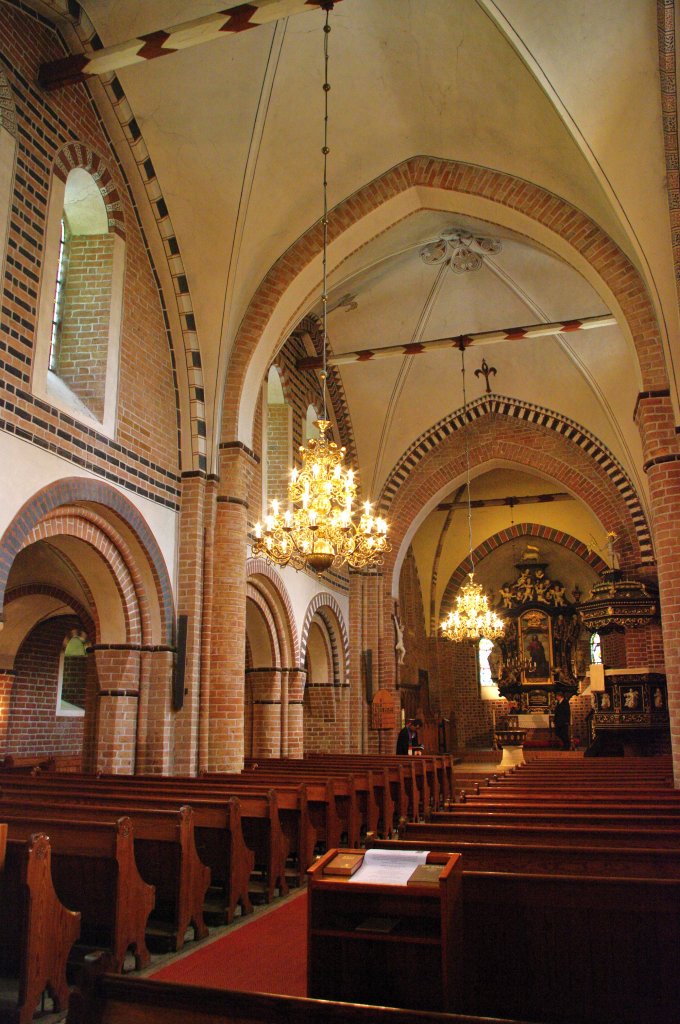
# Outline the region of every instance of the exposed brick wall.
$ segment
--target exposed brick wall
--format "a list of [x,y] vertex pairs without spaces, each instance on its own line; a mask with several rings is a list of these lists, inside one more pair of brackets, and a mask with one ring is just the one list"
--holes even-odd
[[59,662],[64,643],[74,629],[82,629],[82,623],[74,616],[61,616],[38,624],[26,637],[15,659],[15,674],[10,701],[8,726],[3,754],[30,755],[54,754],[76,755],[81,753],[83,744],[83,717],[58,717],[56,713],[57,702]]
[[92,236],[72,236],[70,240],[68,268],[64,294],[63,313],[58,350],[57,373],[98,419],[103,420],[106,377],[113,264],[113,234]]
[[[7,276],[3,282],[0,315],[0,428],[33,440],[73,461],[173,507],[178,501],[177,401],[163,313],[145,244],[125,182],[87,89],[79,86],[47,94],[34,87],[39,63],[64,56],[57,35],[41,20],[7,4],[0,5],[0,67],[6,73],[16,105],[18,132],[16,175],[7,242]],[[100,180],[120,204],[116,224],[124,224],[126,273],[122,323],[116,444],[91,427],[77,423],[44,402],[38,402],[31,396],[31,370],[36,341],[37,307],[42,272],[48,196],[54,163],[68,150],[67,171],[79,153],[84,162],[95,160]]]
[[292,463],[292,453],[290,423],[290,412],[288,404],[269,404],[267,412],[267,498],[269,503],[273,499],[285,500]]

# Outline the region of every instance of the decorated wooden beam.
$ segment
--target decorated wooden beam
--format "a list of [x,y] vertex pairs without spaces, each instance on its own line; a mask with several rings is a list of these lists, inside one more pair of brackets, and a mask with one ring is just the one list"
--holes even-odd
[[[573,496],[566,492],[556,492],[531,495],[476,499],[470,501],[470,507],[475,508],[504,507],[513,508],[518,505],[523,505],[561,501],[571,501],[575,500]],[[462,510],[468,510],[468,500],[461,501],[455,500],[448,502],[442,502],[437,507],[437,511]]]
[[[326,360],[329,365],[338,365],[368,362],[396,356],[412,356],[442,349],[452,348],[462,350],[470,347],[503,342],[537,338],[562,333],[570,333],[616,325],[616,318],[611,314],[597,316],[558,322],[537,324],[521,327],[475,333],[374,349],[365,349],[333,355],[329,353]],[[303,357],[297,361],[297,368],[304,370],[318,369],[322,367],[322,357]]]
[[164,29],[145,34],[128,41],[85,54],[77,54],[42,64],[39,69],[38,82],[43,89],[51,90],[82,82],[93,76],[110,74],[121,69],[151,60],[231,34],[239,33],[255,27],[313,9],[332,7],[328,0],[252,0],[248,3],[228,3],[223,10]]

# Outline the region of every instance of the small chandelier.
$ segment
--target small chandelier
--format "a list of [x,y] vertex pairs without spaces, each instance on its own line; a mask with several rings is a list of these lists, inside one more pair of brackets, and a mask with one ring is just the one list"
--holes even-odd
[[[467,505],[468,511],[469,556],[471,570],[468,575],[468,580],[461,588],[456,600],[456,606],[440,624],[440,629],[445,637],[455,642],[476,642],[483,637],[490,640],[496,640],[504,634],[504,624],[497,614],[489,608],[488,600],[481,585],[474,582],[474,565],[472,541],[472,512],[470,490],[470,472],[468,439],[466,433],[465,442]],[[462,376],[463,382],[463,413],[465,421],[467,417],[464,348],[464,343],[461,343]]]
[[277,500],[272,501],[272,512],[255,525],[252,553],[280,566],[290,565],[296,569],[309,567],[319,574],[330,568],[345,564],[360,569],[381,565],[391,547],[387,539],[387,522],[371,513],[370,501],[365,502],[363,511],[357,523],[355,509],[357,487],[353,471],[344,467],[345,447],[340,447],[330,439],[330,422],[327,415],[327,330],[328,298],[327,275],[328,222],[327,176],[328,140],[328,62],[329,14],[334,2],[326,0],[321,5],[326,13],[324,28],[324,85],[323,206],[323,237],[322,338],[323,366],[321,376],[323,392],[323,418],[314,422],[320,437],[308,439],[306,447],[300,446],[302,470],[292,469],[288,492],[288,508],[282,510]]

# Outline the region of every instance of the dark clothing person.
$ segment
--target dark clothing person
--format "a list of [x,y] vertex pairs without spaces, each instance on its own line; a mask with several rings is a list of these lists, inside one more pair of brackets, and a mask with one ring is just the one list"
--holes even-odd
[[397,738],[396,751],[396,755],[408,755],[409,749],[413,749],[420,746],[417,730],[417,724],[415,720],[410,720],[407,724],[399,733]]
[[558,694],[556,703],[553,714],[555,734],[562,744],[563,749],[569,750],[571,746],[570,735],[570,720],[571,718],[569,702],[563,694]]

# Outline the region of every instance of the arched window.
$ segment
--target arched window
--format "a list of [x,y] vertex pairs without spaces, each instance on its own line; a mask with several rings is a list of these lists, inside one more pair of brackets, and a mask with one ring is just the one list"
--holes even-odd
[[489,686],[494,685],[488,660],[493,648],[493,642],[485,638],[481,638],[479,642],[479,681],[481,686]]
[[84,716],[85,712],[86,660],[86,648],[87,640],[84,634],[75,633],[67,640],[61,654],[58,673],[57,705],[56,712],[57,716],[75,717]]
[[34,393],[81,419],[94,422],[110,436],[114,434],[123,285],[124,243],[120,236],[109,229],[109,216],[98,180],[83,167],[74,167],[63,182],[55,176],[51,189],[39,310],[38,341],[33,386]]
[[591,635],[590,642],[590,664],[602,664],[601,639],[599,633],[596,632]]

